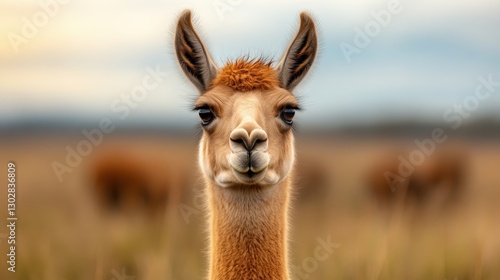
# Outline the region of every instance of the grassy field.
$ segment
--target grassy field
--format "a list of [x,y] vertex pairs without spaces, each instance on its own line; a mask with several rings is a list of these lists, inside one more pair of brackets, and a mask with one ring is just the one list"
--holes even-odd
[[[197,181],[195,140],[167,139],[160,137],[126,137],[110,136],[70,173],[65,174],[63,183],[58,181],[50,165],[55,161],[64,162],[66,144],[75,147],[79,137],[54,137],[12,138],[3,140],[0,145],[3,167],[9,159],[17,163],[17,230],[16,273],[7,272],[7,231],[4,225],[0,231],[1,264],[0,279],[118,279],[203,279],[206,271],[205,218],[195,199],[189,195],[203,188]],[[295,274],[295,279],[448,279],[499,279],[500,271],[500,143],[492,141],[475,142],[454,141],[468,154],[466,191],[456,208],[444,210],[440,207],[408,207],[403,210],[390,212],[384,211],[375,205],[366,190],[365,173],[396,146],[405,145],[411,148],[411,142],[402,140],[363,140],[347,138],[316,140],[298,139],[299,158],[316,163],[313,176],[323,176],[319,186],[309,186],[322,195],[297,196],[292,214],[290,252],[292,265],[301,267],[303,274]],[[169,207],[165,215],[148,217],[141,213],[105,213],[99,209],[91,191],[90,169],[100,154],[122,147],[121,151],[142,156],[142,160],[157,158],[155,168],[167,161],[185,169],[194,183],[188,186],[181,205],[197,210],[187,220],[175,205]],[[313,260],[315,247],[320,246],[319,240],[329,239],[338,245],[324,261]],[[7,223],[6,187],[0,189],[0,220]],[[7,167],[0,174],[1,181],[6,182]],[[302,191],[307,192],[307,179],[302,184]]]

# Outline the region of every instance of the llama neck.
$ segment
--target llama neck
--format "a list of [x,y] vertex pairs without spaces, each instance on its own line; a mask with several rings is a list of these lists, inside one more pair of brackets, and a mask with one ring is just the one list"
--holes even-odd
[[262,189],[245,186],[230,189],[209,185],[209,202],[211,211],[210,215],[211,247],[210,280],[223,279],[227,280],[238,279],[270,279],[283,280],[288,279],[287,262],[287,213],[289,197],[290,179],[280,184]]

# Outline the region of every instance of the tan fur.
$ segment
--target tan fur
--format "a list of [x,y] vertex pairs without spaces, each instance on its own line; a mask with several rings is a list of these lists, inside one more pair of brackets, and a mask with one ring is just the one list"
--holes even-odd
[[292,190],[292,171],[295,160],[294,138],[291,127],[281,116],[285,109],[297,108],[299,103],[291,91],[303,78],[311,66],[317,51],[317,38],[313,22],[309,15],[302,13],[299,31],[278,66],[272,67],[270,63],[260,60],[238,59],[218,69],[190,23],[191,11],[185,11],[179,18],[175,37],[176,54],[182,70],[201,93],[194,105],[200,109],[200,117],[211,111],[215,117],[204,123],[203,134],[199,147],[199,163],[206,185],[209,213],[210,245],[210,265],[209,280],[244,280],[261,279],[284,280],[291,279],[288,271],[287,238],[289,201]]
[[290,189],[290,178],[271,189],[264,190],[258,187],[241,186],[229,192],[225,192],[209,183],[209,191],[211,215],[210,219],[211,227],[211,262],[209,279],[289,279],[287,268],[287,213]]

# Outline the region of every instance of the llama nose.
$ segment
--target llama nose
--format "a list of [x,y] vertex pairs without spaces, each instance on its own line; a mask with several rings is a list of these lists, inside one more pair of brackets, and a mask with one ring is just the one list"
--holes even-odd
[[267,150],[267,133],[260,128],[256,128],[249,130],[242,127],[239,127],[232,131],[230,138],[230,145],[233,151],[243,148],[250,152],[255,149]]

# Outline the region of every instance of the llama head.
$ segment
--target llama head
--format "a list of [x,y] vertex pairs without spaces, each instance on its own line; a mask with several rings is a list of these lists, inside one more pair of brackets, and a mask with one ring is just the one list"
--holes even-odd
[[312,65],[317,51],[317,36],[313,20],[307,13],[301,13],[299,30],[277,66],[262,59],[240,59],[229,62],[221,68],[217,67],[192,25],[190,11],[184,11],[180,17],[176,27],[175,40],[176,55],[182,69],[191,82],[196,86],[200,94],[194,105],[200,116],[203,134],[200,144],[199,160],[202,171],[207,178],[222,187],[247,185],[264,186],[277,184],[289,175],[294,162],[294,138],[291,130],[295,112],[300,106],[291,91],[304,77]]

